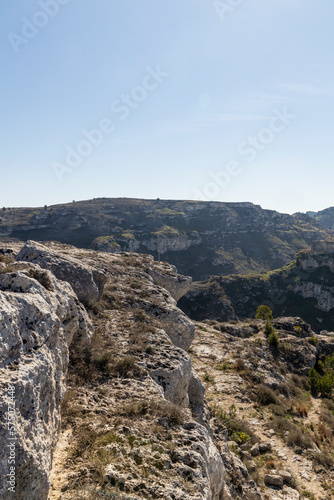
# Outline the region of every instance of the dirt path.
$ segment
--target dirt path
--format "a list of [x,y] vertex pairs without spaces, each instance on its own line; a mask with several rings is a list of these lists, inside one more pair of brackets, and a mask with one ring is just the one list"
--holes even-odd
[[63,497],[63,492],[65,487],[67,483],[69,471],[66,467],[67,452],[69,447],[72,434],[71,428],[61,432],[59,439],[57,443],[53,458],[53,466],[51,476],[51,488],[50,488],[48,500],[61,500]]

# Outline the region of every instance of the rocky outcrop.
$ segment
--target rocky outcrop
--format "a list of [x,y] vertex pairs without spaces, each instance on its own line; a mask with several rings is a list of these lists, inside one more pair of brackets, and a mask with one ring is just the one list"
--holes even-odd
[[69,256],[65,257],[58,254],[49,247],[48,248],[36,242],[28,241],[16,257],[16,261],[24,261],[39,264],[42,268],[50,270],[57,278],[70,284],[77,295],[80,301],[88,304],[97,301],[102,294],[104,285],[106,281],[106,277],[104,273],[90,266],[79,262]]
[[201,381],[197,373],[193,369],[189,382],[188,391],[188,395],[190,407],[195,418],[201,423],[208,426],[209,418],[208,414],[208,410],[205,398],[205,387]]
[[311,273],[316,270],[322,267],[327,267],[334,274],[334,240],[321,240],[313,242],[309,250],[301,252],[297,255],[297,263],[300,268],[304,271]]
[[168,342],[168,338],[163,330],[159,334],[161,347],[155,346],[154,356],[149,363],[144,364],[150,375],[158,384],[162,386],[164,393],[164,397],[173,403],[181,407],[188,407],[189,403],[188,392],[189,383],[192,375],[191,361],[189,357],[183,350],[176,347]]
[[[78,399],[75,412],[75,429],[82,427],[82,416],[89,412],[91,417],[97,401],[95,419],[89,419],[95,430],[98,426],[99,415],[114,415],[118,397],[121,402],[119,410],[121,416],[125,403],[138,400],[145,414],[147,405],[154,412],[171,412],[161,416],[160,427],[170,429],[177,446],[177,451],[168,445],[163,452],[151,449],[151,441],[141,448],[142,457],[163,470],[165,479],[146,486],[148,493],[165,498],[194,500],[199,496],[206,500],[221,500],[224,484],[224,465],[212,438],[203,385],[192,368],[190,357],[186,352],[194,336],[194,325],[177,307],[176,300],[189,288],[190,278],[179,276],[175,267],[133,254],[104,254],[53,243],[42,245],[29,240],[19,252],[14,263],[0,275],[0,306],[3,294],[10,294],[10,301],[0,312],[6,311],[5,326],[1,355],[4,360],[5,383],[15,382],[18,412],[17,428],[19,436],[16,491],[29,500],[48,498],[53,451],[58,437],[60,418],[60,405],[65,391],[69,345],[76,357],[81,351],[91,363],[89,371],[103,365],[78,344],[86,341],[92,335],[92,327],[75,293],[95,312],[94,327],[100,336],[106,336],[106,350],[112,344],[113,363],[130,360],[136,371],[127,375],[127,380],[111,377],[108,382],[109,401],[107,405],[101,403],[100,383],[96,389],[81,383],[77,389]],[[115,463],[111,460],[104,469],[105,485],[131,488],[142,487],[144,478],[131,479],[124,473],[126,458]],[[131,444],[128,457],[130,470],[142,460]],[[179,422],[179,411],[183,414],[184,425],[174,430],[169,420]],[[185,478],[193,487],[187,489],[177,478]],[[140,434],[143,430],[133,429],[133,433]],[[144,377],[141,382],[135,380],[137,376]],[[91,431],[90,427],[85,432],[88,436]],[[98,311],[106,308],[99,317]],[[4,455],[2,465],[6,467]],[[102,293],[103,284],[107,289]]]
[[[0,473],[1,479],[0,496],[5,499],[22,498],[29,500],[46,500],[48,495],[53,452],[58,436],[60,424],[60,408],[66,385],[66,376],[68,364],[68,349],[74,338],[76,342],[88,342],[92,334],[92,326],[85,311],[68,283],[59,281],[48,271],[42,270],[37,264],[19,265],[17,271],[0,273],[0,323],[1,341],[0,346],[1,398],[0,409],[2,417],[0,432]],[[15,474],[15,494],[7,488],[11,485],[6,481],[11,465]],[[10,441],[12,447],[6,447]]]
[[169,307],[165,307],[163,312],[158,313],[155,311],[152,313],[156,315],[159,314],[159,319],[163,328],[166,332],[172,341],[174,345],[182,349],[186,350],[189,348],[194,337],[195,327],[193,323],[189,319],[186,315],[175,306],[171,306]]
[[300,318],[296,317],[282,317],[276,318],[272,321],[273,326],[278,330],[288,335],[293,335],[291,336],[302,338],[308,338],[313,336],[314,334],[310,325],[308,324]]
[[[333,333],[323,332],[318,336],[299,318],[288,317],[275,319],[275,328],[279,341],[276,347],[270,345],[264,330],[265,322],[261,320],[247,320],[236,325],[207,320],[196,324],[195,338],[190,349],[193,367],[206,385],[206,397],[215,417],[210,422],[222,456],[225,468],[225,483],[224,500],[249,500],[265,498],[286,499],[300,499],[299,491],[308,491],[311,496],[327,499],[331,496],[322,490],[323,478],[330,482],[334,481],[333,466],[333,441],[319,443],[317,429],[332,421],[332,412],[325,409],[326,399],[311,396],[308,371],[318,358],[323,359],[326,354],[333,354]],[[327,469],[318,466],[317,459],[328,457]],[[227,438],[222,439],[224,425]],[[246,335],[239,334],[244,327]],[[249,336],[250,326],[254,333]],[[328,405],[332,408],[332,399]]]
[[177,273],[176,267],[169,264],[165,262],[155,262],[153,258],[150,260],[150,264],[146,270],[153,280],[155,284],[164,288],[171,294],[173,298],[177,301],[184,295],[188,292],[192,281],[191,277],[181,275]]
[[258,488],[241,459],[234,453],[230,450],[228,444],[223,442],[221,445],[221,452],[226,471],[233,479],[229,483],[225,491],[225,496],[226,500],[242,499],[251,500],[261,500],[262,496]]

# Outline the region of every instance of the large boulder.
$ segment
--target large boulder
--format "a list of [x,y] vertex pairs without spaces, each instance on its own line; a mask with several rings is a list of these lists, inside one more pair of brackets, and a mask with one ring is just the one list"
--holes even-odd
[[184,295],[189,291],[192,280],[191,277],[178,274],[176,267],[166,262],[160,262],[154,261],[152,257],[147,271],[153,280],[155,284],[164,288],[171,294],[173,298],[177,301]]
[[57,278],[70,284],[81,302],[88,304],[97,301],[102,294],[104,286],[107,280],[105,273],[87,264],[68,256],[60,255],[50,248],[33,241],[27,241],[16,257],[16,261],[24,261],[39,264],[42,268],[50,270]]
[[[65,389],[65,382],[69,355],[68,348],[74,338],[76,342],[89,342],[92,332],[92,326],[86,312],[68,283],[59,281],[48,271],[41,269],[38,265],[28,264],[24,270],[24,265],[20,264],[14,272],[0,274],[0,389],[2,396],[0,400],[0,413],[2,417],[2,424],[0,428],[0,498],[6,499],[21,498],[28,500],[46,500],[48,496],[53,451],[58,437],[60,422],[60,409]],[[15,494],[6,480],[15,476]],[[13,476],[6,476],[11,472]]]

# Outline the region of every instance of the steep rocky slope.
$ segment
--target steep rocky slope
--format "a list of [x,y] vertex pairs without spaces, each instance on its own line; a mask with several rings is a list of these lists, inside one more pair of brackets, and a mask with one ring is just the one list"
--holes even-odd
[[154,255],[156,259],[160,253],[162,259],[176,265],[179,271],[198,280],[206,279],[211,275],[252,272],[275,269],[292,260],[296,252],[309,246],[314,240],[328,237],[333,232],[323,227],[306,214],[288,215],[269,210],[264,210],[259,206],[248,203],[233,203],[122,199],[109,199],[105,198],[34,209],[3,209],[0,214],[0,237],[15,237],[22,240],[33,239],[41,241],[54,240],[107,252],[134,251]]
[[[260,498],[272,500],[285,499],[296,499],[331,500],[334,493],[334,460],[333,445],[334,433],[333,400],[312,395],[310,388],[309,369],[317,364],[317,360],[334,351],[334,334],[317,335],[299,318],[279,318],[274,324],[278,338],[278,346],[271,346],[264,331],[265,322],[260,320],[248,320],[243,323],[220,323],[212,320],[196,324],[195,338],[190,350],[193,366],[206,384],[206,397],[218,424],[227,426],[227,441],[219,443],[226,471],[225,499],[237,499]],[[253,479],[258,485],[260,496],[251,490]]]
[[[15,346],[19,328],[22,338],[15,349],[24,352],[20,358],[12,348],[3,353],[3,381],[11,381],[15,387],[19,417],[16,423],[21,444],[16,448],[17,468],[16,498],[52,499],[145,498],[216,500],[223,498],[224,482],[224,466],[210,427],[210,415],[204,396],[204,387],[194,371],[187,351],[194,337],[194,325],[176,306],[176,301],[189,285],[191,279],[179,276],[171,265],[155,263],[152,257],[132,254],[105,254],[52,243],[43,245],[30,241],[22,248],[17,244],[10,247],[16,255],[16,263],[5,252],[0,276],[5,288],[4,294],[16,294],[20,301],[26,293],[42,312],[25,309],[15,302],[7,314],[1,332],[6,347],[8,336]],[[83,299],[90,317],[90,321],[69,284],[79,292],[86,287]],[[7,409],[3,407],[1,444],[5,443]],[[62,429],[56,450],[54,448],[59,434],[59,411],[61,403]],[[71,342],[66,395],[64,385],[68,362],[68,347]],[[2,465],[6,474],[6,449],[2,447]],[[25,364],[27,364],[29,382],[20,390],[25,380]],[[104,285],[97,296],[96,287],[103,276]],[[51,490],[48,495],[52,457],[53,463]],[[65,308],[71,297],[73,301],[72,309]],[[58,297],[59,287],[63,287],[63,297]],[[89,343],[92,324],[95,332]],[[12,320],[22,315],[21,323]],[[24,278],[30,272],[35,278]],[[81,327],[86,333],[84,342]]]
[[334,240],[324,241],[314,242],[310,249],[300,252],[295,261],[280,269],[268,273],[214,277],[206,281],[193,284],[191,290],[179,302],[180,307],[192,318],[198,320],[208,318],[224,321],[239,318],[254,317],[258,306],[265,303],[273,310],[275,315],[300,316],[311,325],[317,332],[334,329]]

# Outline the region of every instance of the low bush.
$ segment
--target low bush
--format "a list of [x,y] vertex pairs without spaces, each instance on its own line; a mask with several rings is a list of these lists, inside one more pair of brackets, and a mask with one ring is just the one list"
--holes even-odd
[[326,469],[333,469],[334,465],[334,461],[333,460],[328,454],[321,452],[317,453],[312,455],[312,459],[315,464],[323,467]]
[[251,428],[246,420],[240,419],[236,416],[236,409],[235,405],[231,405],[227,411],[217,408],[213,408],[213,413],[216,418],[227,428],[229,438],[233,440],[240,445],[249,440],[253,445],[256,441],[256,438]]
[[296,426],[295,428],[291,428],[289,432],[289,434],[286,439],[288,446],[293,447],[299,447],[303,449],[307,449],[312,447],[313,445],[313,441],[310,435],[306,433],[304,433]]
[[301,388],[305,390],[306,391],[310,391],[311,387],[310,386],[310,382],[308,377],[306,376],[301,376],[293,373],[291,377],[293,382],[297,388]]
[[323,408],[321,411],[320,416],[321,421],[325,422],[330,428],[333,434],[334,434],[334,416],[332,412],[327,409]]
[[269,406],[268,404],[268,409],[276,416],[278,416],[283,417],[286,413],[286,408],[280,404],[270,404]]
[[307,449],[313,447],[313,441],[310,435],[305,431],[304,432],[296,425],[292,422],[286,418],[282,417],[274,417],[270,422],[270,427],[274,429],[277,434],[281,435],[286,442],[290,447],[298,447],[302,449]]
[[94,430],[89,428],[84,424],[76,429],[75,444],[72,452],[74,457],[81,457],[87,450],[93,446],[99,434]]
[[93,363],[98,370],[104,373],[105,373],[109,374],[111,370],[110,365],[113,360],[113,357],[111,352],[104,352],[106,353],[96,354],[92,359]]
[[137,365],[135,357],[127,356],[120,359],[113,365],[112,370],[114,373],[121,377],[127,377],[131,376],[136,377],[140,377],[145,374],[145,370]]
[[43,270],[34,269],[30,269],[29,271],[29,275],[34,279],[38,281],[43,287],[49,291],[53,291],[54,290],[52,282],[50,275],[47,271]]
[[210,375],[211,374],[205,373],[203,377],[203,381],[207,383],[212,383],[214,382],[214,378]]
[[5,264],[9,264],[14,262],[14,256],[11,254],[0,254],[0,262]]
[[255,393],[258,401],[261,405],[266,406],[272,404],[273,404],[277,405],[279,402],[277,397],[274,391],[268,387],[262,384],[259,384],[256,389]]
[[136,401],[125,404],[121,410],[122,415],[129,417],[141,417],[149,416],[150,418],[155,417],[160,421],[164,420],[171,425],[179,425],[184,423],[186,416],[184,410],[180,407],[166,400],[163,399],[159,400],[150,400]]
[[271,334],[275,332],[275,330],[270,321],[268,319],[265,324],[264,331],[265,335],[269,336]]

